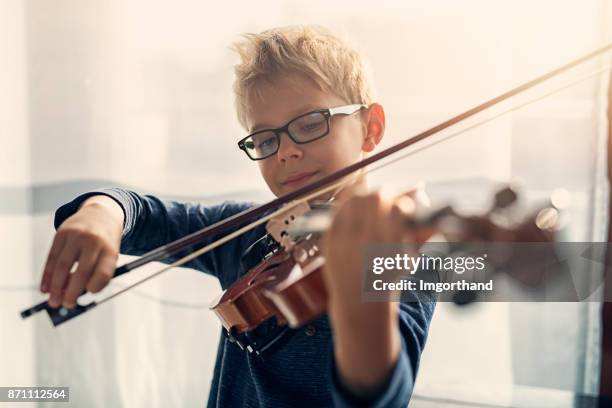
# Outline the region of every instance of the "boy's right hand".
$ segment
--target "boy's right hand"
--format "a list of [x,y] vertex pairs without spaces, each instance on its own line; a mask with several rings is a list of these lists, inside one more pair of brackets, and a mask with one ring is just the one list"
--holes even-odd
[[[49,306],[71,308],[75,306],[77,298],[82,294],[85,289],[89,292],[96,293],[103,289],[113,277],[117,262],[123,229],[124,217],[123,210],[114,200],[107,196],[99,195],[87,199],[75,214],[65,220],[57,230],[46,262],[40,288],[41,292],[50,294]],[[78,264],[75,271],[71,272],[76,261]]]

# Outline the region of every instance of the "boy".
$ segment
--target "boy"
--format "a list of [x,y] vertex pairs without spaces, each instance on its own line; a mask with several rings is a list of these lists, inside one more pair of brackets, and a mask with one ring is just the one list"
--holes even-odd
[[[296,330],[262,360],[221,337],[208,406],[239,407],[265,406],[292,407],[357,406],[400,407],[408,404],[433,310],[433,303],[361,303],[361,257],[357,255],[364,243],[381,241],[396,242],[411,238],[401,228],[401,219],[409,216],[414,205],[408,197],[394,197],[382,192],[362,193],[366,180],[362,177],[335,197],[338,206],[331,226],[324,236],[323,251],[326,261],[324,276],[329,294],[328,314],[302,330]],[[361,159],[378,145],[384,135],[385,119],[383,108],[372,100],[372,91],[358,54],[343,42],[319,26],[274,28],[259,34],[250,34],[236,47],[242,60],[236,67],[234,88],[238,119],[249,134],[239,144],[250,159],[255,160],[267,185],[278,197],[332,173]],[[139,255],[246,209],[253,204],[228,202],[210,207],[186,203],[170,202],[120,189],[105,189],[84,194],[57,210],[55,221],[57,230],[41,280],[41,291],[50,294],[50,306],[74,307],[78,295],[85,289],[94,293],[100,291],[111,279],[119,253]],[[190,262],[187,266],[215,275],[224,290],[247,271],[247,266],[239,260],[247,248],[266,233],[262,226]],[[266,324],[248,337],[259,344],[276,332],[273,324]],[[76,260],[79,265],[73,274],[68,273]]]

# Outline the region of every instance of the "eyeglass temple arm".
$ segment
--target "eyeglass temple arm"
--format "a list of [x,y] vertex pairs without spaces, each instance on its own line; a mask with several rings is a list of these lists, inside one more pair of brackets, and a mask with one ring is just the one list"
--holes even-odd
[[350,105],[342,106],[329,109],[330,114],[333,115],[342,114],[349,115],[354,113],[358,110],[363,108],[367,108],[367,105],[363,104],[352,104]]

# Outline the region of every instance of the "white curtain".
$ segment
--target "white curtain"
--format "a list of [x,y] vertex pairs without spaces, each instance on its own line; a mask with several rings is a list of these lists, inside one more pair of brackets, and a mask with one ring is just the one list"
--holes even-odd
[[[0,90],[0,227],[4,265],[0,274],[0,385],[33,386],[70,386],[72,406],[201,406],[208,396],[220,326],[206,306],[220,288],[214,280],[193,270],[177,269],[54,330],[42,314],[22,322],[17,312],[41,298],[35,289],[53,234],[53,209],[81,192],[110,184],[170,197],[214,203],[226,198],[264,201],[271,197],[253,166],[234,145],[243,132],[235,119],[231,95],[232,67],[236,60],[228,46],[244,32],[297,23],[320,23],[336,31],[356,45],[370,62],[379,100],[387,110],[388,126],[383,148],[611,40],[612,5],[607,0],[526,2],[440,1],[431,3],[396,1],[369,3],[351,1],[321,2],[206,3],[194,0],[173,2],[127,1],[3,1],[0,7]],[[575,203],[570,241],[605,240],[607,186],[605,176],[605,89],[608,71],[373,174],[373,184],[392,183],[404,188],[427,180],[433,198],[471,208],[482,206],[492,185],[500,181],[521,179],[527,201],[536,201],[560,186],[569,190]],[[472,390],[519,385],[595,393],[599,361],[598,303],[564,304],[487,303],[461,310],[445,303],[438,306],[419,374],[416,396],[444,396],[451,388]],[[535,97],[609,64],[610,59],[593,61],[524,97]],[[155,269],[152,265],[110,286],[108,293]]]

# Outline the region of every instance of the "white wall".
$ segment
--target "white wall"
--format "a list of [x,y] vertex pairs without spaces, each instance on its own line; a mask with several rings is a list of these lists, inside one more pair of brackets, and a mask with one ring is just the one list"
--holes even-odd
[[[0,90],[0,198],[0,226],[4,266],[0,271],[1,283],[13,288],[36,284],[52,235],[52,213],[55,207],[75,194],[73,182],[86,187],[108,182],[168,195],[196,197],[231,196],[259,199],[270,197],[251,164],[234,145],[243,134],[234,116],[231,91],[233,55],[228,46],[243,32],[296,23],[323,23],[348,38],[369,58],[380,100],[387,110],[388,126],[383,148],[399,141],[609,40],[609,1],[407,2],[290,2],[112,1],[4,1],[0,4]],[[13,368],[0,371],[1,385],[71,385],[74,406],[191,406],[200,406],[208,394],[219,326],[203,305],[215,295],[219,285],[194,271],[181,271],[154,282],[60,328],[53,330],[42,315],[21,322],[16,313],[39,297],[34,290],[0,291],[0,365]],[[601,107],[595,97],[601,85],[601,75],[545,101],[488,124],[372,175],[375,183],[390,182],[406,188],[416,182],[482,178],[504,180],[520,177],[535,196],[562,184],[587,201],[595,192],[597,133],[591,122]],[[597,384],[583,380],[596,369],[584,362],[592,356],[593,338],[582,325],[590,312],[580,305],[485,304],[461,312],[448,305],[439,305],[421,367],[419,390],[443,382],[463,384],[523,384],[592,392]],[[541,92],[601,65],[599,61],[568,74]],[[438,195],[470,207],[470,198],[444,191]],[[576,240],[592,238],[593,230],[577,228]],[[160,299],[186,302],[194,308],[161,304]],[[475,200],[483,200],[482,190],[472,190]],[[571,343],[566,353],[551,351]],[[588,207],[580,215],[592,219]]]

